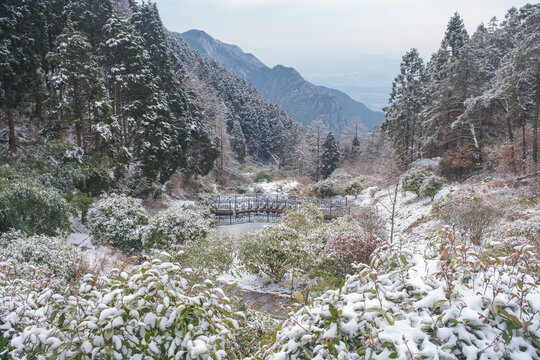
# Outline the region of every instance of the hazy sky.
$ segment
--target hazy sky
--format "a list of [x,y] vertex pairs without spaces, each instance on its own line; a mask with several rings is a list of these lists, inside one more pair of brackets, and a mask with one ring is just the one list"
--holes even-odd
[[[412,47],[416,47],[426,60],[439,46],[449,19],[456,10],[461,14],[468,31],[472,33],[481,22],[486,22],[495,15],[500,21],[511,6],[521,7],[528,2],[515,0],[319,0],[156,0],[165,26],[172,31],[184,32],[190,29],[199,29],[224,42],[239,45],[244,51],[252,53],[270,67],[279,64],[294,67],[309,80],[321,79],[320,84],[331,86],[347,80],[344,78],[358,67],[369,73],[371,67],[378,67],[376,58],[365,55],[377,55],[397,60]],[[387,70],[378,69],[396,74],[399,60]],[[391,77],[386,76],[385,83],[391,82]]]
[[344,56],[355,57],[367,54],[387,55],[393,57],[399,57],[411,47],[417,47],[425,57],[438,48],[447,23],[454,11],[458,11],[464,19],[468,31],[472,32],[482,21],[486,22],[493,16],[503,19],[507,9],[514,5],[520,7],[528,1],[509,0],[456,0],[452,1],[430,0],[156,0],[165,25],[171,30],[182,32],[191,29],[202,29],[223,42],[238,44],[244,51],[253,53],[270,66],[278,64],[294,65],[297,61],[303,62],[313,57],[323,57]]

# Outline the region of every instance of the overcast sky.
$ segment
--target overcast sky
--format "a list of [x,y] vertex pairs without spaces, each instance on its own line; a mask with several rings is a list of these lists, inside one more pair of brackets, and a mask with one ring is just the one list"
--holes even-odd
[[454,11],[458,11],[464,19],[468,31],[472,32],[482,22],[486,22],[493,16],[503,19],[507,9],[513,6],[521,7],[528,1],[510,0],[456,0],[452,1],[438,0],[156,0],[165,25],[171,30],[182,32],[191,29],[202,29],[221,41],[238,45],[245,51],[253,53],[270,66],[278,64],[294,65],[297,61],[304,61],[315,56],[329,57],[336,56],[350,56],[355,57],[367,54],[373,54],[399,57],[411,47],[417,47],[425,57],[438,48],[447,23]]
[[[165,26],[172,31],[184,32],[190,29],[203,30],[219,40],[240,46],[244,51],[252,53],[269,66],[280,64],[297,68],[303,76],[313,81],[318,78],[326,85],[332,85],[331,74],[339,72],[340,68],[350,73],[356,65],[365,69],[373,66],[373,57],[365,61],[366,55],[376,55],[398,60],[409,48],[416,47],[426,61],[439,46],[449,19],[456,10],[461,14],[468,31],[472,33],[481,22],[487,22],[493,15],[502,21],[507,10],[513,6],[520,7],[528,2],[516,0],[156,0]],[[336,77],[335,83],[341,81]]]

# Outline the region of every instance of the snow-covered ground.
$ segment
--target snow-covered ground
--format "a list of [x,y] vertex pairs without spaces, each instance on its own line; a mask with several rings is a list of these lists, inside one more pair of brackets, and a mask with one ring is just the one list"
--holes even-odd
[[279,181],[264,182],[258,183],[254,186],[262,189],[264,193],[274,193],[287,194],[299,188],[299,183],[294,180],[277,180]]
[[248,223],[229,225],[222,225],[216,227],[216,231],[221,234],[227,234],[232,236],[236,238],[239,238],[247,234],[258,230],[265,226],[271,226],[271,223],[259,223],[255,222],[253,223]]
[[[437,200],[444,197],[449,193],[456,190],[458,186],[454,184],[445,184],[441,190],[435,197],[433,201],[428,197],[417,197],[415,194],[398,189],[395,211],[395,219],[394,238],[405,241],[414,240],[420,240],[424,239],[428,231],[436,224],[435,220],[430,219],[430,215],[433,203]],[[363,190],[356,199],[349,198],[352,204],[364,207],[373,207],[377,208],[379,214],[383,219],[387,219],[386,226],[388,231],[390,231],[390,224],[392,205],[394,198],[395,186],[390,186],[386,188],[380,188],[375,186]]]

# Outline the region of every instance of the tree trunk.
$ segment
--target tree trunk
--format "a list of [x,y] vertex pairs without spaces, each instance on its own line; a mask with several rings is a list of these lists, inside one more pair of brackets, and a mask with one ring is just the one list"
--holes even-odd
[[394,234],[395,218],[396,212],[397,198],[400,180],[399,177],[395,186],[394,195],[392,203],[391,220],[390,240],[390,243],[393,243]]
[[536,164],[538,164],[538,126],[539,122],[540,100],[540,73],[537,73],[536,80],[536,90],[535,113],[534,122],[533,129],[534,127],[533,134],[533,159]]
[[525,114],[522,114],[522,155],[522,159],[525,160],[526,160],[526,119]]
[[5,88],[5,99],[4,110],[6,114],[8,120],[9,136],[9,150],[13,153],[17,152],[15,127],[13,117],[13,110],[11,106],[12,102],[12,95],[9,89]]
[[511,165],[514,173],[516,173],[517,172],[515,160],[515,159],[514,138],[511,125],[510,118],[507,114],[506,118],[507,130],[511,148]]
[[81,123],[76,123],[75,127],[76,131],[77,146],[80,148],[82,147],[82,136]]

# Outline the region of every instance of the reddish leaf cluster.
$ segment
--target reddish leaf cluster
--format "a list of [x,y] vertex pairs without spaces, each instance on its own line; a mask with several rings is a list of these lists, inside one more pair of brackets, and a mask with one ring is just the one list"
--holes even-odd
[[339,265],[345,269],[350,269],[353,263],[369,263],[370,257],[374,250],[378,247],[382,245],[382,240],[373,235],[365,234],[355,234],[351,235],[341,235],[329,242],[325,250],[325,252],[334,256]]

